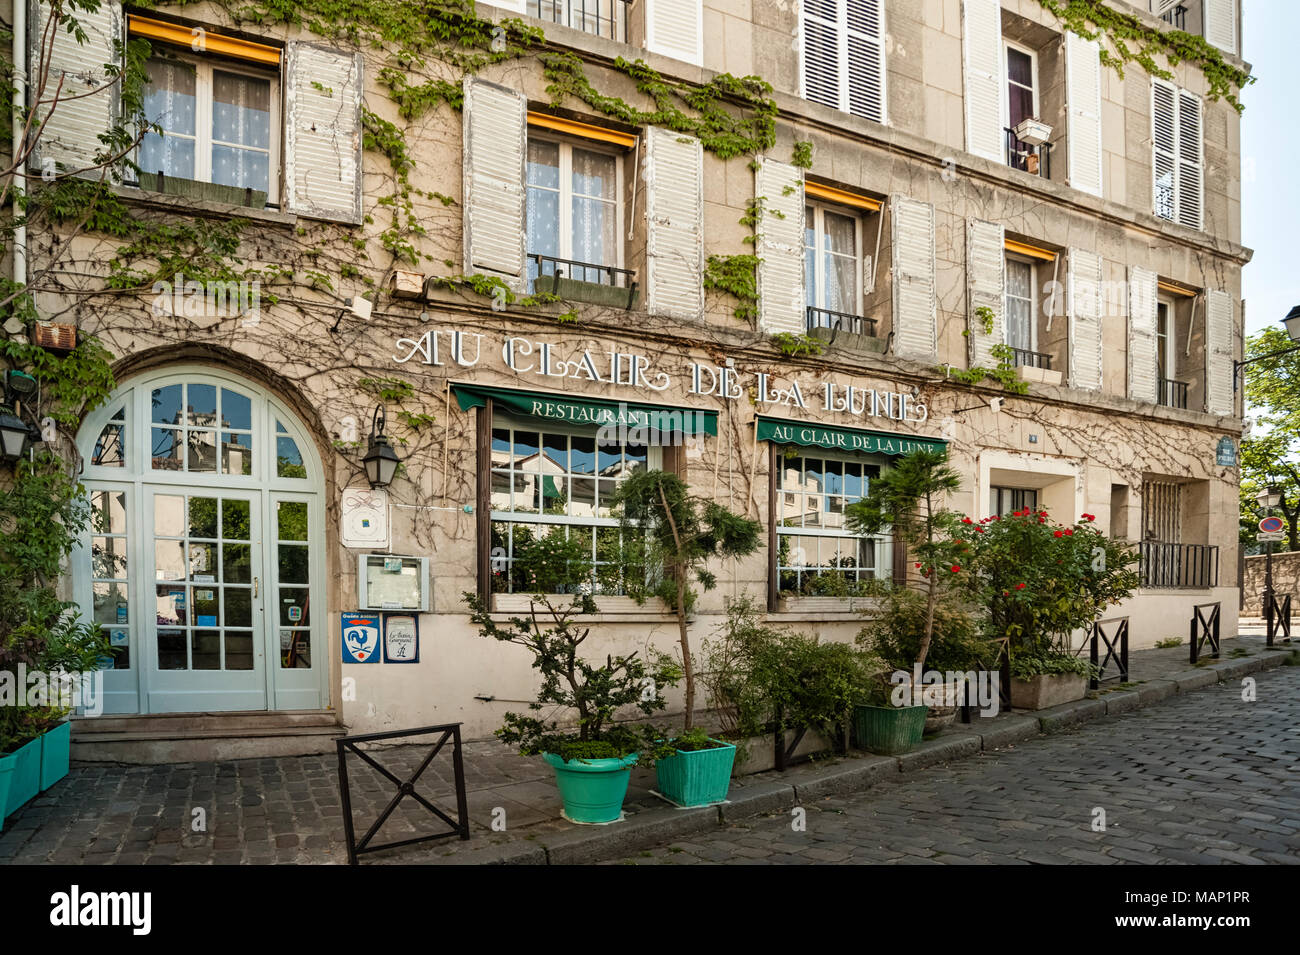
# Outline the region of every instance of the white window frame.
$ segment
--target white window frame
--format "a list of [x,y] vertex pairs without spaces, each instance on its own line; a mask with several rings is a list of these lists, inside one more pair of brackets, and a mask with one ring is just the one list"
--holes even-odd
[[[1205,103],[1203,99],[1176,85],[1157,78],[1152,78],[1149,93],[1149,107],[1151,119],[1152,165],[1152,211],[1156,217],[1181,225],[1187,225],[1182,220],[1184,168],[1188,163],[1182,156],[1182,128],[1181,117],[1183,96],[1196,99],[1198,106],[1200,136],[1197,145],[1197,159],[1196,166],[1200,172],[1199,222],[1194,226],[1186,227],[1203,230],[1205,218],[1205,162],[1204,149],[1205,127]],[[1155,139],[1155,92],[1158,86],[1171,91],[1173,104],[1172,130],[1173,136],[1173,146],[1171,152],[1173,181],[1172,216],[1161,216],[1157,200],[1158,184],[1156,180],[1157,170],[1154,155],[1158,148]]]
[[[624,265],[624,152],[616,148],[608,148],[594,141],[569,139],[562,137],[534,136],[529,129],[528,143],[539,142],[553,143],[559,147],[559,197],[558,210],[559,258],[573,261],[572,204],[572,152],[575,148],[612,157],[616,171],[614,209],[615,232],[614,237],[615,261],[589,264],[622,269]],[[552,190],[529,183],[525,172],[525,196],[530,189]],[[526,248],[526,255],[541,254],[530,248]],[[528,224],[525,216],[525,244],[527,244]],[[525,164],[527,165],[527,148],[525,148]]]
[[[1029,266],[1030,272],[1029,286],[1031,291],[1030,304],[1029,351],[1038,352],[1038,311],[1040,303],[1037,297],[1037,262],[1032,258],[1009,252],[1005,252],[1006,263],[1013,262]],[[1003,323],[1003,331],[1004,343],[1010,344],[1010,311],[1006,301],[1011,298],[1010,283],[1007,279],[1004,284]]]
[[[1176,304],[1173,299],[1166,296],[1158,296],[1157,301],[1156,330],[1156,345],[1158,362],[1157,369],[1157,389],[1159,393],[1159,403],[1164,404],[1163,380],[1176,380],[1173,372],[1175,368],[1176,318]],[[1161,331],[1161,309],[1165,309],[1166,323],[1165,332]],[[1163,363],[1165,374],[1160,375],[1160,363]]]
[[[875,562],[871,578],[879,580],[892,578],[893,543],[890,528],[873,535],[864,535],[851,533],[846,526],[838,528],[824,527],[786,526],[779,516],[784,494],[792,491],[784,487],[785,459],[778,447],[777,465],[781,470],[776,492],[778,514],[772,516],[776,526],[776,540],[778,555],[776,560],[777,590],[789,596],[805,596],[801,590],[781,591],[781,574],[786,571],[795,571],[801,576],[819,576],[819,570],[801,570],[793,565],[780,564],[779,549],[782,537],[814,537],[844,540],[873,542]],[[875,467],[880,473],[889,465],[879,459],[857,455],[838,454],[833,451],[816,447],[799,448],[798,459],[814,458],[821,461],[860,464],[864,467],[864,480],[874,480],[879,478],[865,478],[865,467]],[[808,566],[820,568],[825,565],[817,564]],[[852,503],[846,499],[845,506]]]
[[[812,225],[815,239],[813,269],[815,302],[805,302],[806,306],[820,309],[828,307],[816,304],[825,300],[827,276],[823,258],[825,251],[825,213],[829,212],[854,220],[855,261],[854,278],[855,297],[851,313],[857,317],[863,317],[864,257],[863,243],[864,231],[863,216],[854,210],[837,204],[805,199],[805,207],[813,212]],[[805,257],[808,249],[805,231],[804,251]]]
[[[805,22],[810,16],[821,24],[834,27],[836,39],[836,70],[838,82],[839,103],[837,108],[842,112],[872,121],[877,120],[853,112],[850,108],[851,101],[848,36],[848,13],[846,0],[836,0],[836,19],[834,25],[823,17],[811,13],[807,5],[803,5],[800,15],[798,36],[800,93],[801,99],[809,100],[806,84],[806,64]],[[888,35],[887,6],[886,0],[881,0],[880,12],[881,26],[881,38],[877,43],[881,65],[881,115],[878,121],[883,125],[889,125],[888,90],[888,53],[885,39]]]
[[[269,96],[270,116],[269,122],[267,202],[279,205],[280,169],[283,162],[281,124],[282,77],[279,70],[259,69],[237,61],[209,54],[181,54],[169,48],[159,48],[151,58],[185,64],[195,69],[195,147],[194,181],[212,183],[212,155],[213,71],[217,70],[270,82]],[[238,148],[260,151],[256,148],[216,141],[215,145],[230,145]],[[141,167],[145,173],[158,172]]]
[[[1000,516],[1011,513],[1014,506],[1014,501],[1010,499],[1013,494],[1032,494],[1035,502],[1030,505],[1031,509],[1038,509],[1040,488],[1016,487],[1001,485],[990,485],[989,492],[989,514],[996,514]],[[1004,494],[1008,497],[1008,510],[1004,512],[999,509],[1000,499]],[[1021,507],[1026,506],[1022,500]]]
[[1004,38],[1001,62],[1002,71],[1000,94],[1003,129],[1011,128],[1009,114],[1009,87],[1012,83],[1009,73],[1009,59],[1007,51],[1013,49],[1030,57],[1031,64],[1031,90],[1033,102],[1033,117],[1041,118],[1040,108],[1039,73],[1038,57],[1035,51],[1018,43]]

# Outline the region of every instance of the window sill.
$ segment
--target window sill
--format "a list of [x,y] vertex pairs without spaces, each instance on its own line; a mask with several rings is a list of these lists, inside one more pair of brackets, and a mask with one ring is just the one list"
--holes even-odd
[[[666,606],[658,598],[650,598],[643,604],[638,604],[633,598],[625,596],[598,596],[596,600],[597,614],[612,617],[632,615],[647,619],[669,615]],[[492,596],[492,610],[494,614],[527,614],[532,607],[531,595],[497,593]],[[560,594],[556,595],[545,595],[557,609],[569,607],[574,595]],[[539,605],[539,613],[545,613],[545,606]]]
[[780,595],[779,600],[779,613],[799,615],[814,614],[844,614],[856,617],[864,611],[875,609],[880,601],[876,598],[866,597],[804,596],[792,596]]
[[171,194],[154,192],[134,186],[115,185],[110,188],[120,198],[159,209],[213,218],[240,218],[280,225],[292,226],[298,222],[295,214],[271,209],[257,208],[200,198],[190,198]]
[[553,276],[539,276],[534,282],[534,294],[554,294],[562,300],[629,310],[635,309],[639,301],[640,293],[635,284],[630,288],[593,283],[568,278]]
[[835,329],[820,327],[813,327],[808,333],[810,337],[826,342],[828,346],[833,346],[853,351],[874,353],[884,355],[886,350],[884,338],[842,331]]
[[1034,383],[1055,385],[1059,386],[1063,380],[1061,370],[1045,369],[1028,365],[1017,366],[1017,373],[1021,380]]

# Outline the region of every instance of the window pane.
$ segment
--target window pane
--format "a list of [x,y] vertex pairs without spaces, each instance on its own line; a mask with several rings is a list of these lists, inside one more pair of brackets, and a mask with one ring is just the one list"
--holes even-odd
[[857,315],[857,263],[855,258],[828,254],[826,258],[826,307],[831,310]]
[[191,497],[189,503],[188,536],[195,538],[205,538],[214,539],[218,536],[217,531],[217,498]]
[[91,496],[91,526],[94,531],[105,534],[117,534],[126,532],[126,497],[124,492],[116,491],[92,491]]
[[254,669],[252,646],[252,634],[247,632],[226,632],[225,637],[225,670],[250,670]]
[[572,152],[572,190],[575,195],[597,197],[612,201],[616,198],[616,161],[614,157],[606,154],[595,153],[575,148]]
[[1032,88],[1033,84],[1032,56],[1020,50],[1008,47],[1006,51],[1007,55],[1008,80],[1013,83]]
[[306,502],[296,501],[281,501],[277,503],[278,527],[278,539],[285,541],[308,541],[308,506]]
[[250,539],[250,505],[248,501],[236,499],[222,499],[222,537],[226,539],[242,540],[246,541]]
[[249,545],[225,543],[222,547],[222,570],[220,578],[223,583],[249,583],[251,579],[251,549]]
[[311,650],[310,641],[311,635],[309,630],[295,630],[281,629],[280,634],[281,656],[281,667],[286,668],[311,668]]
[[153,59],[146,64],[147,82],[144,92],[144,110],[148,119],[166,131],[193,136],[195,132],[195,73],[192,67],[184,64]]
[[1011,84],[1008,89],[1009,117],[1010,126],[1014,129],[1023,120],[1034,117],[1035,113],[1033,105],[1033,94],[1031,90]]
[[188,431],[188,442],[186,470],[193,472],[215,472],[217,464],[216,439],[216,432],[204,430]]
[[91,545],[92,565],[93,576],[97,578],[125,579],[127,575],[127,542],[125,537],[108,538],[104,537],[93,537]]
[[105,425],[97,439],[92,455],[91,464],[108,467],[125,467],[125,439],[126,427],[124,423],[114,421]]
[[[575,196],[572,201],[572,241],[571,258],[577,261],[599,265],[615,265],[617,260],[615,254],[617,225],[614,205],[599,200],[583,198]],[[574,278],[585,281],[598,281],[604,276],[593,274],[575,274]]]
[[169,424],[182,424],[181,414],[182,410],[182,385],[176,384],[153,390],[151,394],[151,420],[156,423]]
[[228,428],[238,430],[251,430],[251,402],[250,398],[237,392],[223,388],[221,396],[222,426]]
[[277,476],[283,478],[306,479],[306,471],[304,463],[296,442],[293,438],[282,436],[277,438]]
[[186,391],[186,424],[209,428],[215,426],[216,410],[216,387],[212,385],[198,384],[188,384]]
[[212,149],[212,183],[267,192],[269,188],[269,153],[221,145],[214,145]]
[[252,461],[251,434],[233,434],[223,431],[222,446],[222,473],[247,476],[252,474]]
[[539,186],[554,190],[559,190],[559,146],[555,143],[530,139],[528,143],[527,179],[529,186]]
[[213,70],[212,138],[216,141],[268,149],[270,142],[270,81]]

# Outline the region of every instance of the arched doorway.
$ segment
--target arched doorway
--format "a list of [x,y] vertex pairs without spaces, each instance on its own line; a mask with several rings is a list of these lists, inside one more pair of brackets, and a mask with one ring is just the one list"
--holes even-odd
[[83,546],[74,556],[74,586],[84,619],[94,620],[111,640],[113,660],[105,673],[105,713],[140,713],[322,709],[328,705],[324,604],[323,470],[306,430],[287,407],[258,385],[210,366],[174,366],[129,380],[83,424],[79,439],[92,518]]

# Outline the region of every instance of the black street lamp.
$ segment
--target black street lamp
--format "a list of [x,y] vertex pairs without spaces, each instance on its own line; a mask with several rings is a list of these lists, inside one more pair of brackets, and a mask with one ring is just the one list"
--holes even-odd
[[12,462],[20,460],[30,434],[28,425],[12,413],[12,409],[6,405],[0,405],[0,460],[7,462]]
[[[1300,343],[1289,348],[1282,349],[1271,353],[1242,360],[1234,360],[1233,367],[1233,376],[1234,394],[1238,389],[1239,377],[1238,373],[1242,367],[1251,363],[1295,352],[1300,350]],[[1300,304],[1293,307],[1282,321],[1289,337],[1294,341],[1300,342]]]
[[401,461],[384,432],[385,416],[383,404],[376,406],[372,421],[372,430],[369,441],[369,449],[363,460],[367,478],[372,489],[387,487],[392,481],[397,468]]

